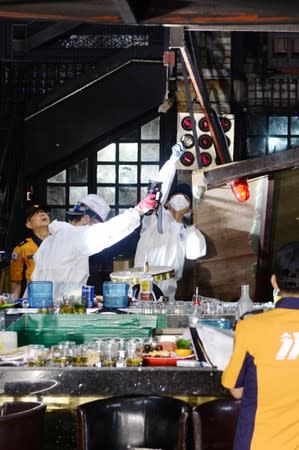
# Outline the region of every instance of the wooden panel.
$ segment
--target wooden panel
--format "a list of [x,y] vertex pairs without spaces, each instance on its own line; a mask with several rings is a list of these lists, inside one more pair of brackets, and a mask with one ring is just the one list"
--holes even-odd
[[203,295],[219,298],[226,301],[239,299],[241,283],[245,282],[251,285],[250,293],[254,299],[255,285],[254,271],[256,260],[256,255],[249,241],[249,235],[254,223],[256,199],[256,190],[257,182],[253,179],[250,183],[251,198],[245,203],[241,203],[236,200],[229,187],[218,188],[206,192],[198,207],[194,207],[194,220],[198,227],[207,236],[208,248],[207,256],[197,261],[194,281],[199,287],[199,291]]

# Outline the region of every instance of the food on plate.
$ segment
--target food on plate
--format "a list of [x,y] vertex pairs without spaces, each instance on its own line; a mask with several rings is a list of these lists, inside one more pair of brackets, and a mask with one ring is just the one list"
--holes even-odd
[[164,350],[154,350],[150,352],[146,355],[148,356],[153,357],[172,357],[171,352]]
[[143,351],[143,357],[171,358],[186,357],[192,355],[193,353],[191,341],[186,339],[179,339],[175,342],[168,341],[164,341],[153,343],[148,343],[144,344]]
[[191,340],[187,339],[183,339],[181,338],[176,340],[176,347],[175,351],[176,355],[183,357],[185,357],[190,355],[193,353]]
[[176,348],[179,349],[190,349],[192,348],[192,344],[190,339],[186,339],[180,338],[176,340]]
[[167,341],[163,341],[162,344],[163,350],[166,350],[170,352],[174,352],[175,351],[177,347],[175,342]]
[[176,349],[175,352],[177,356],[185,357],[191,355],[193,353],[192,349]]

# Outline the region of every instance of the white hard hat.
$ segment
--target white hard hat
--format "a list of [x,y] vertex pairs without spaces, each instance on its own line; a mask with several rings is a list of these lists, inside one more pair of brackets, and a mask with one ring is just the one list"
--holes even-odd
[[101,221],[105,221],[110,211],[110,208],[108,204],[101,196],[94,194],[88,194],[88,195],[81,199],[80,203],[82,203],[87,206],[90,210],[96,213],[103,220]]

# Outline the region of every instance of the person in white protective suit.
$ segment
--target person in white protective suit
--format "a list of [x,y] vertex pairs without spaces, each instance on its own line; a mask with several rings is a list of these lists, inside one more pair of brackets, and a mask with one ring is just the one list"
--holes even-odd
[[172,279],[155,282],[165,296],[169,297],[169,300],[174,300],[178,282],[182,276],[185,258],[194,260],[203,256],[206,254],[206,240],[202,233],[197,229],[195,225],[187,226],[184,222],[185,218],[191,217],[192,209],[192,191],[188,196],[184,185],[181,185],[182,189],[178,186],[168,199],[171,187],[176,171],[176,163],[184,152],[182,142],[173,146],[172,150],[172,154],[160,170],[157,181],[162,182],[162,195],[160,208],[162,208],[162,230],[159,230],[158,223],[158,219],[156,214],[149,215],[143,217],[140,238],[137,245],[134,262],[134,267],[144,267],[145,261],[150,266],[167,266],[175,269],[175,275]]
[[147,195],[138,205],[105,222],[110,210],[109,206],[103,198],[95,194],[90,194],[81,200],[80,205],[81,222],[79,226],[75,226],[70,223],[54,220],[49,226],[50,236],[43,241],[34,256],[35,268],[32,274],[32,281],[53,281],[53,298],[60,296],[81,296],[82,285],[86,284],[89,274],[89,262],[88,257],[101,251],[126,237],[140,225],[140,216],[157,206],[154,194]]

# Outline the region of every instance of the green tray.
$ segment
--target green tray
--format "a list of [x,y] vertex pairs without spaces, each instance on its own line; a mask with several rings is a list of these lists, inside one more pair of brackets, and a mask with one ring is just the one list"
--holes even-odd
[[48,347],[55,345],[59,342],[68,340],[75,341],[77,344],[90,342],[95,338],[117,337],[121,338],[140,337],[151,337],[154,328],[166,328],[166,315],[139,315],[135,314],[125,315],[114,314],[96,315],[90,314],[86,315],[60,314],[62,315],[46,314],[25,314],[6,329],[10,331],[16,331],[18,334],[18,345],[22,346],[30,344],[42,344]]

